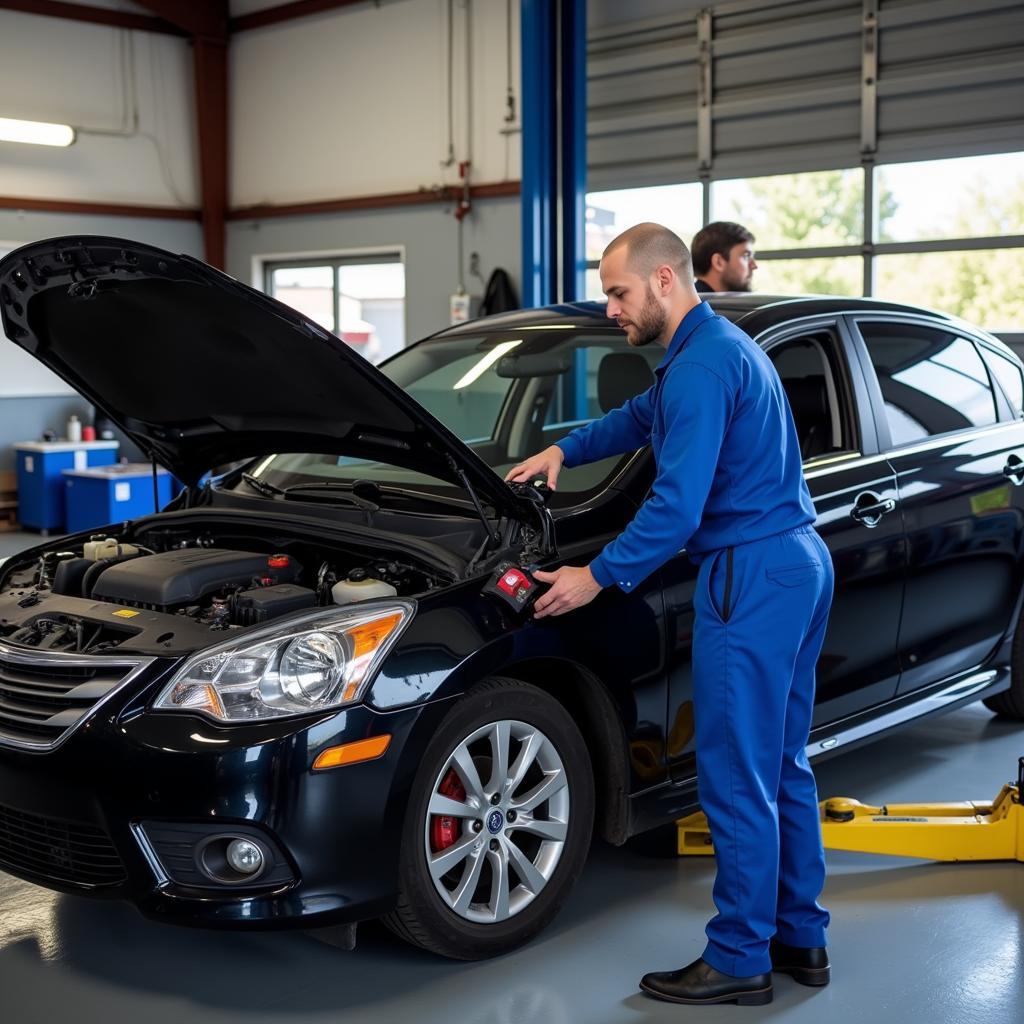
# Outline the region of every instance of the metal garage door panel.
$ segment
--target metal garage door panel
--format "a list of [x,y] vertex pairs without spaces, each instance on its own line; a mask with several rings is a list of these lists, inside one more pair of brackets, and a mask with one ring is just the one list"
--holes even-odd
[[882,0],[879,13],[878,154],[879,161],[910,160],[1022,149],[1024,134],[1024,6],[1019,0],[976,0],[970,4],[948,0]]
[[592,31],[588,35],[587,79],[588,189],[599,190],[696,179],[696,116],[697,62],[696,22],[692,13],[640,20]]
[[[864,4],[859,0],[735,0],[707,5],[711,13],[712,90],[710,155],[697,153],[699,57],[696,10],[592,30],[588,36],[588,166],[591,190],[698,180],[701,156],[709,158],[703,170],[716,179],[858,166],[862,159],[861,108]],[[888,162],[1021,149],[1024,144],[1024,4],[1017,0],[878,0],[877,161]]]

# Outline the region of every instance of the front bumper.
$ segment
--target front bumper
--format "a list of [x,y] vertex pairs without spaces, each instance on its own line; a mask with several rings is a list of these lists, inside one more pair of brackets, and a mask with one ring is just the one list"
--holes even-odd
[[[42,753],[0,746],[0,869],[56,890],[130,901],[149,917],[186,925],[254,928],[316,927],[362,920],[385,913],[394,903],[399,849],[407,795],[426,741],[446,709],[447,700],[384,713],[362,705],[314,719],[225,728],[183,713],[152,713],[128,699],[120,708],[105,708],[56,749]],[[166,862],[166,849],[146,840],[147,827],[184,825],[231,830],[233,825],[265,840],[284,865],[263,885],[183,885],[182,873]],[[393,736],[386,753],[376,760],[313,773],[311,765],[324,748],[385,733]]]

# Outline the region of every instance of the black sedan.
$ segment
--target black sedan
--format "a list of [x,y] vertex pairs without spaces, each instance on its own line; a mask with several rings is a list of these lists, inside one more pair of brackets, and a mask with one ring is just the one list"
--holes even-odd
[[[696,803],[690,664],[695,570],[684,551],[627,596],[613,588],[570,616],[532,620],[530,568],[586,563],[631,520],[654,478],[647,449],[563,472],[558,489],[502,483],[509,467],[650,386],[660,348],[633,349],[599,304],[582,303],[502,315],[440,332],[376,369],[310,320],[195,260],[124,240],[72,237],[31,244],[0,260],[3,331],[107,413],[152,458],[187,484],[163,512],[30,548],[0,567],[0,868],[53,889],[131,901],[152,918],[202,926],[327,928],[351,941],[356,921],[381,917],[404,938],[449,957],[485,958],[522,944],[552,919],[582,868],[593,830],[612,844],[688,813]],[[768,350],[789,395],[821,532],[833,556],[838,586],[820,667],[811,757],[840,750],[919,717],[981,698],[997,712],[1024,718],[1019,614],[1024,580],[1024,378],[1019,360],[997,340],[957,320],[896,304],[854,299],[719,295],[709,301]],[[209,469],[243,463],[210,480]]]

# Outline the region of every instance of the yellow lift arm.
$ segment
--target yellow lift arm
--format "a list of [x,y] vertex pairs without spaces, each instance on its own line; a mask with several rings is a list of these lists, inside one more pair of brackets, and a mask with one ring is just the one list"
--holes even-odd
[[[927,804],[894,804],[872,807],[846,797],[833,798],[820,803],[823,841],[825,848],[941,861],[1024,860],[1024,810],[1021,805],[1021,795],[1024,790],[1024,761],[1024,757],[1019,759],[1017,782],[1005,785],[991,803],[970,802]],[[714,851],[707,821],[703,813],[697,813],[677,821],[679,855],[713,855]]]

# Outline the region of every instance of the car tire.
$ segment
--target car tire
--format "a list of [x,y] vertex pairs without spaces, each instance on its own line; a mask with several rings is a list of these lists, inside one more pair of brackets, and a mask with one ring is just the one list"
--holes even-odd
[[545,691],[517,680],[494,677],[475,685],[448,713],[427,748],[413,783],[404,822],[396,909],[383,919],[388,928],[410,943],[451,959],[476,960],[500,955],[527,942],[550,922],[566,899],[585,862],[593,829],[594,781],[586,744],[568,711]]
[[1011,684],[1008,689],[989,697],[983,699],[984,705],[996,714],[1018,720],[1024,720],[1024,610],[1022,610],[1015,632],[1011,650]]

